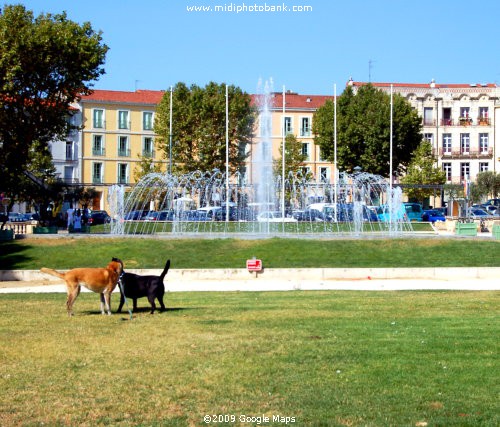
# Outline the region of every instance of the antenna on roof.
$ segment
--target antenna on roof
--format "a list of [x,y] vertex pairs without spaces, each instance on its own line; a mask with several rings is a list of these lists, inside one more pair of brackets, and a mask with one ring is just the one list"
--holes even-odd
[[371,80],[371,71],[373,67],[373,63],[376,61],[374,61],[370,59],[369,58],[368,65],[369,76],[368,81],[370,84]]

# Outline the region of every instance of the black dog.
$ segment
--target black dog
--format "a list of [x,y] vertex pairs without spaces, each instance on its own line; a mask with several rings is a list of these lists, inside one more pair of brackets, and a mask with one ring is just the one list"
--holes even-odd
[[165,289],[163,281],[170,267],[170,260],[167,260],[165,267],[160,276],[149,275],[147,276],[143,276],[131,273],[123,273],[120,280],[121,280],[120,293],[121,294],[119,306],[117,312],[120,313],[126,298],[133,299],[133,312],[137,311],[137,298],[147,297],[149,302],[151,305],[151,314],[153,314],[156,308],[155,299],[158,299],[162,311],[166,310],[163,300]]

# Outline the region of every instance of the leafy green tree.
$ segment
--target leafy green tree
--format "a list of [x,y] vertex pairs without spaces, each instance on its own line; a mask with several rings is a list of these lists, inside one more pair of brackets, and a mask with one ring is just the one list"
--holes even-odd
[[476,178],[476,185],[480,194],[480,197],[486,197],[497,198],[500,191],[500,174],[492,171],[486,171],[478,174]]
[[[173,147],[171,155],[173,173],[183,173],[197,170],[208,171],[215,169],[225,170],[226,156],[226,114],[225,85],[212,82],[202,88],[194,84],[189,88],[183,83],[178,83],[173,89],[172,116],[172,135]],[[244,170],[245,159],[247,158],[246,148],[251,142],[255,115],[250,96],[231,84],[228,88],[229,138],[229,168],[231,173]],[[166,159],[170,159],[170,92],[166,92],[157,109],[155,120],[155,131],[158,141]]]
[[[302,152],[302,141],[298,140],[293,134],[288,134],[285,138],[285,177],[291,172],[296,174],[304,164],[306,157]],[[280,144],[279,153],[280,153],[279,157],[273,161],[273,172],[275,176],[281,176],[282,172],[283,148]]]
[[427,185],[443,185],[446,181],[446,173],[436,165],[434,156],[432,154],[432,145],[427,141],[422,141],[421,143],[413,153],[413,157],[407,169],[407,174],[400,179],[403,184],[416,185],[405,190],[410,200],[411,198],[423,203],[424,199],[433,195],[435,191],[433,187],[426,188],[422,186]]
[[[337,159],[339,170],[353,171],[356,166],[361,167],[364,171],[389,177],[390,145],[390,96],[386,93],[377,89],[371,85],[367,84],[358,88],[356,95],[349,85],[337,99]],[[396,176],[404,173],[411,159],[411,154],[418,146],[422,140],[421,131],[421,119],[408,102],[401,95],[393,94],[393,172]],[[334,105],[333,101],[328,101],[315,112],[313,120],[313,132],[315,136],[315,143],[320,146],[323,154],[330,161],[334,162]]]
[[153,158],[146,156],[141,156],[139,162],[134,169],[134,178],[137,183],[142,177],[147,175],[150,173],[158,172],[158,173],[162,171],[161,164],[154,164]]
[[64,139],[71,128],[67,119],[72,112],[71,105],[82,96],[90,93],[90,83],[104,73],[102,66],[108,48],[102,42],[100,32],[95,32],[89,22],[81,25],[67,19],[66,14],[42,14],[35,18],[32,12],[20,5],[5,7],[0,17],[0,177],[0,190],[12,196],[20,193],[20,178],[25,170],[36,175],[35,165],[31,160],[30,151],[35,147],[43,151],[50,141]]

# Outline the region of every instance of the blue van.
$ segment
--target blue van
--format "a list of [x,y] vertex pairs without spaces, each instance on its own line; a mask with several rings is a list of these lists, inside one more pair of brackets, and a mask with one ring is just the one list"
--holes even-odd
[[404,205],[407,217],[409,221],[422,221],[423,208],[421,204],[417,203],[405,202]]

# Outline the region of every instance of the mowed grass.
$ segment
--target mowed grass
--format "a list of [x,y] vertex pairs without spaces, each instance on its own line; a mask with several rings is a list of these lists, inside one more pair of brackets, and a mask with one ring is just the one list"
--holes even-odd
[[488,239],[423,238],[389,239],[337,239],[333,240],[311,239],[292,239],[274,238],[259,240],[225,239],[174,239],[140,238],[65,237],[61,238],[37,238],[0,243],[0,270],[21,269],[37,269],[44,267],[67,269],[84,266],[89,267],[100,267],[105,265],[114,257],[122,258],[126,268],[162,268],[169,257],[172,261],[172,268],[181,269],[222,268],[245,268],[247,259],[254,257],[261,259],[265,268],[308,268],[331,267],[351,268],[364,267],[499,267],[498,251],[500,247],[500,241]]
[[[97,294],[82,293],[75,304],[75,317],[67,318],[64,294],[0,294],[0,426],[94,426],[99,425],[120,426],[285,425],[285,417],[294,418],[296,426],[496,426],[500,424],[498,408],[498,376],[499,292],[292,292],[169,293],[166,299],[169,311],[153,315],[148,314],[145,299],[140,302],[141,311],[131,320],[125,315],[100,316]],[[235,422],[204,423],[205,415],[219,415]]]

